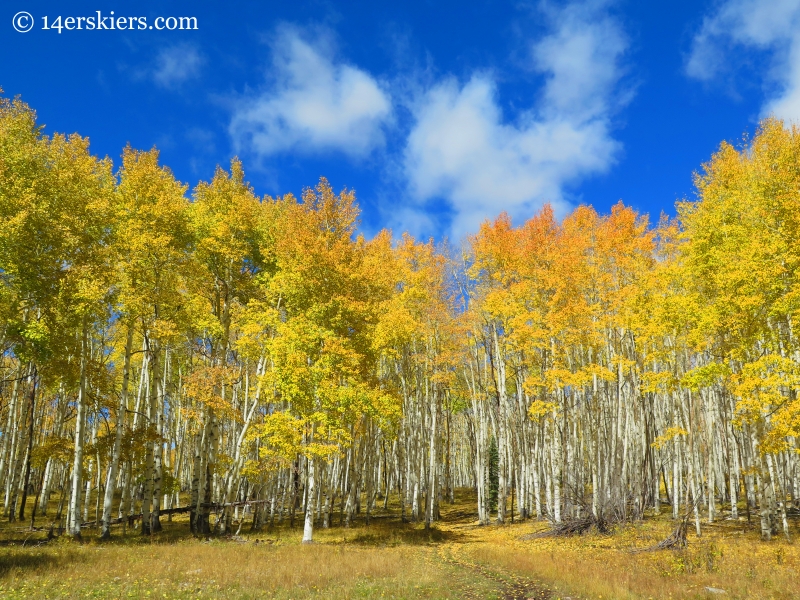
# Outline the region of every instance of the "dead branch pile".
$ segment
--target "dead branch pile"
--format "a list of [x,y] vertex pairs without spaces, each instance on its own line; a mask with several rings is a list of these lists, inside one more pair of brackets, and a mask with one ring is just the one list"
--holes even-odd
[[603,534],[609,533],[612,523],[610,523],[602,517],[596,517],[591,513],[585,517],[571,518],[566,519],[558,523],[551,521],[551,527],[544,531],[529,536],[529,538],[556,537],[565,537],[583,534],[594,528],[599,532]]
[[676,527],[670,535],[658,544],[645,548],[634,551],[636,552],[643,552],[672,549],[684,549],[687,545],[687,533],[689,518],[688,514],[681,519]]

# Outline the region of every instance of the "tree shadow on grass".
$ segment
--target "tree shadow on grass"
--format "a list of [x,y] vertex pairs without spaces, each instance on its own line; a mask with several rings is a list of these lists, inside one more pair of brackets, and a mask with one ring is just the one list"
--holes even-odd
[[0,550],[0,579],[15,571],[29,575],[35,571],[41,571],[80,561],[82,559],[72,553],[61,553],[57,554],[32,548],[9,548]]
[[462,523],[466,524],[475,523],[478,521],[478,517],[477,512],[473,510],[454,508],[449,508],[445,511],[443,511],[441,519],[443,522],[450,523]]
[[462,533],[439,529],[435,527],[428,529],[413,524],[393,523],[391,525],[382,527],[366,526],[363,531],[355,532],[355,536],[346,535],[346,543],[363,546],[396,546],[407,545],[414,546],[437,545],[444,543],[461,542],[466,541],[466,536]]

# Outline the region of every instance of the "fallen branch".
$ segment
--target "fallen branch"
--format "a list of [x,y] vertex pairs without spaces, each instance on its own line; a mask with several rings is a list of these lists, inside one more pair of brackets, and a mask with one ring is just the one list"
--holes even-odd
[[[134,521],[142,518],[142,513],[132,515],[127,515],[123,517],[110,520],[110,525],[119,524],[125,521],[132,525]],[[188,506],[184,507],[179,507],[167,509],[163,509],[159,511],[159,516],[189,512],[195,507]],[[99,522],[97,521],[81,522],[81,528],[96,527]]]

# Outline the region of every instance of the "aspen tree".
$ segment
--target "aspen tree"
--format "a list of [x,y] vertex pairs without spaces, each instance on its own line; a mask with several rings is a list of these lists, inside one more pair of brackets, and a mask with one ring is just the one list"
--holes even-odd
[[60,491],[54,524],[66,510],[68,533],[78,536],[94,508],[101,537],[110,536],[114,498],[120,518],[142,515],[141,532],[158,534],[160,511],[189,498],[191,529],[202,535],[231,532],[252,513],[252,527],[303,517],[303,540],[313,541],[313,528],[367,522],[397,498],[401,515],[434,527],[441,501],[454,499],[454,487],[470,487],[476,492],[476,521],[485,525],[535,517],[574,524],[640,519],[670,506],[673,519],[693,516],[697,536],[706,522],[756,513],[764,539],[790,534],[788,516],[800,493],[797,459],[800,370],[797,330],[800,205],[797,198],[800,146],[797,130],[769,118],[740,149],[724,143],[696,177],[697,197],[678,203],[678,217],[655,224],[620,202],[606,215],[582,205],[557,222],[549,205],[519,225],[505,215],[484,223],[460,251],[382,232],[369,242],[357,234],[358,210],[353,192],[335,193],[325,179],[300,198],[258,199],[237,160],[194,188],[192,201],[154,151],[125,149],[116,179],[110,161],[93,158],[83,137],[43,136],[32,110],[19,101],[0,100],[0,473],[6,517],[22,519],[33,488],[35,511],[45,512],[51,492]]

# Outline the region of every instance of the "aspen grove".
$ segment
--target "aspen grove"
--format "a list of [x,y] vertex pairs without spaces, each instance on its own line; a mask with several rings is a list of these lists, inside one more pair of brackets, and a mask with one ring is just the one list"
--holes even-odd
[[548,205],[519,226],[503,213],[457,247],[382,232],[368,240],[357,233],[359,213],[352,190],[336,193],[325,179],[296,197],[256,197],[237,159],[191,190],[159,162],[159,152],[124,148],[120,164],[91,155],[86,137],[43,134],[33,111],[20,100],[0,100],[0,490],[5,518],[34,526],[36,518],[72,536],[114,536],[113,526],[140,528],[142,534],[155,534],[175,512],[186,511],[192,532],[203,536],[288,522],[303,527],[303,541],[312,541],[314,527],[345,527],[393,503],[405,518],[431,525],[459,487],[477,491],[476,519],[483,523],[545,518],[556,524],[589,517],[597,523],[632,520],[665,511],[696,526],[727,517],[756,519],[764,538],[789,534],[789,520],[800,506],[798,442],[800,423],[800,130],[770,118],[739,149],[725,143],[695,177],[696,198],[677,203],[677,217],[655,223],[620,202],[605,216],[584,205],[559,220]]

